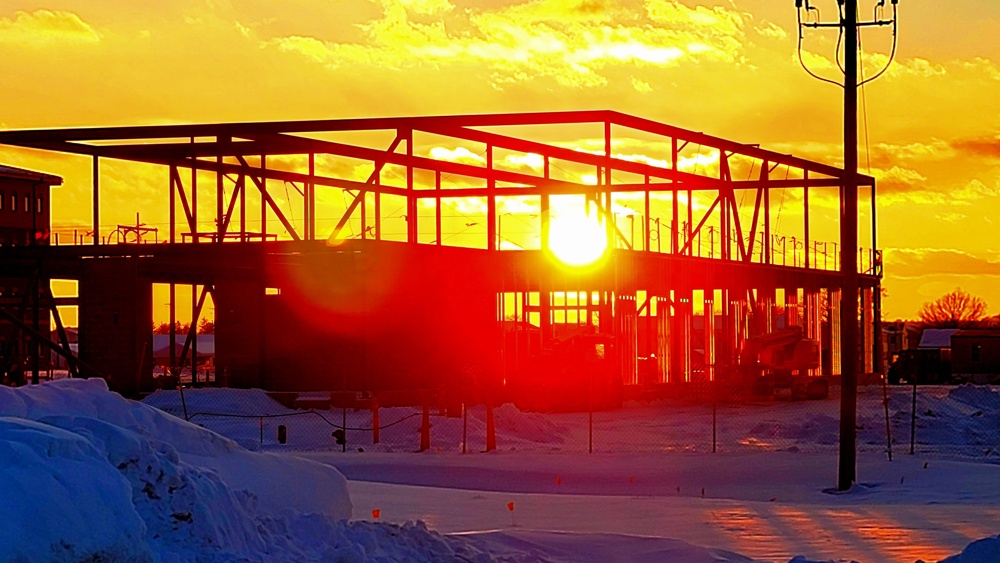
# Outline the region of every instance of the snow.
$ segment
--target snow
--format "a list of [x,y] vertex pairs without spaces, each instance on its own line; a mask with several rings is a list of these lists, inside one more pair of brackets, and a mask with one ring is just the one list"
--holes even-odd
[[102,559],[186,561],[208,552],[223,560],[248,558],[268,554],[278,540],[288,544],[291,553],[302,538],[288,537],[263,524],[314,514],[333,521],[351,517],[351,506],[344,477],[333,468],[295,457],[245,451],[231,440],[140,403],[128,401],[108,391],[103,379],[61,381],[18,389],[0,388],[0,453],[5,479],[0,481],[0,521],[18,523],[0,543],[0,560],[27,560]]
[[[640,561],[725,562],[768,561],[937,561],[976,563],[999,560],[1000,468],[986,451],[1000,425],[1000,400],[995,389],[978,387],[928,389],[918,399],[918,455],[884,456],[884,419],[862,420],[859,484],[839,495],[827,490],[836,480],[836,418],[816,402],[755,406],[755,424],[720,428],[720,452],[707,454],[703,438],[712,414],[704,406],[671,402],[635,403],[618,412],[595,413],[595,454],[586,454],[586,415],[525,413],[508,404],[495,409],[499,451],[482,454],[486,413],[470,408],[468,419],[434,416],[431,452],[413,454],[420,417],[412,408],[382,409],[383,443],[371,445],[371,413],[334,410],[307,414],[283,406],[258,390],[197,389],[184,392],[190,423],[166,413],[182,414],[179,392],[160,391],[138,404],[109,392],[101,380],[64,380],[31,387],[0,390],[0,505],[0,561],[109,560],[148,561]],[[888,401],[894,434],[908,428],[911,397],[898,388]],[[347,416],[349,451],[341,453],[329,434]],[[880,395],[861,396],[869,414],[881,408]],[[288,443],[277,443],[277,425],[287,426]],[[459,454],[465,426],[471,454]]]

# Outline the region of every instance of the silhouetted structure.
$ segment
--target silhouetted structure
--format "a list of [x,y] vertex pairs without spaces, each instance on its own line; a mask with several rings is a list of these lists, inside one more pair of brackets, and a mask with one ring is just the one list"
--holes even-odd
[[1000,330],[992,329],[966,329],[956,331],[951,337],[951,359],[952,375],[956,381],[968,381],[979,384],[996,383],[1000,380]]
[[[0,379],[15,384],[24,382],[29,375],[37,383],[39,371],[49,366],[47,351],[30,334],[30,330],[39,335],[49,335],[48,294],[48,281],[37,268],[28,267],[17,275],[5,268],[0,261],[0,309],[4,314],[0,315]],[[50,216],[49,209],[50,187],[62,185],[62,179],[57,176],[0,164],[0,247],[48,247],[50,235]]]
[[[838,245],[817,240],[815,232],[838,233],[841,225],[828,214],[814,215],[809,202],[817,190],[839,190],[845,175],[838,168],[612,111],[567,112],[17,131],[0,133],[0,143],[93,157],[93,245],[3,249],[0,260],[7,270],[24,277],[38,264],[46,276],[79,280],[80,359],[125,394],[151,390],[151,284],[193,285],[199,314],[209,292],[215,302],[216,368],[233,386],[260,386],[274,390],[439,388],[450,394],[514,393],[529,396],[538,389],[614,404],[623,392],[656,389],[690,389],[712,380],[736,381],[736,357],[745,339],[785,326],[800,325],[805,336],[820,341],[823,363],[812,375],[840,373]],[[107,158],[160,165],[169,184],[167,244],[102,244],[100,217],[100,163]],[[597,211],[610,248],[593,266],[573,269],[555,260],[549,248],[551,217],[569,204]],[[863,306],[857,363],[865,372],[880,371],[875,341],[881,262],[878,251],[859,249]],[[578,139],[587,126],[597,133],[582,151],[551,140],[568,129]],[[795,219],[794,237],[774,230],[782,211]],[[189,343],[171,363],[190,361]],[[204,198],[208,192],[214,209],[206,220]],[[874,187],[872,177],[858,176],[860,186]],[[622,215],[624,201],[639,208]]]

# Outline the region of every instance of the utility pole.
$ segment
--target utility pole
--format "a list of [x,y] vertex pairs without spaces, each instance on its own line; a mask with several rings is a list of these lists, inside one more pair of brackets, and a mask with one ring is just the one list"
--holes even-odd
[[838,490],[848,490],[856,481],[856,417],[857,395],[857,345],[859,320],[858,299],[858,262],[856,250],[858,246],[857,129],[857,49],[858,41],[857,0],[846,0],[845,17],[841,20],[847,31],[844,52],[845,81],[844,86],[844,178],[840,198],[841,280],[842,284],[840,317],[841,327],[841,363],[842,381],[841,385],[840,448],[838,471]]
[[[798,42],[799,60],[806,72],[817,79],[844,87],[844,172],[840,194],[841,308],[840,312],[841,338],[841,379],[840,432],[838,475],[838,491],[848,490],[857,480],[856,469],[856,435],[859,313],[858,232],[858,193],[857,170],[858,165],[857,90],[859,86],[880,76],[892,62],[896,48],[897,0],[891,0],[892,18],[887,20],[881,17],[886,0],[880,0],[875,4],[873,21],[858,21],[858,0],[836,0],[840,15],[839,21],[826,23],[819,20],[819,11],[807,0],[796,0],[799,27]],[[806,66],[802,57],[802,41],[804,28],[837,28],[844,47],[844,55],[842,67],[843,83],[818,76]],[[860,31],[863,26],[892,26],[893,34],[892,55],[884,68],[869,79],[859,82],[858,52],[860,47]],[[814,11],[815,21],[807,21]],[[803,22],[803,7],[807,18]],[[839,51],[836,55],[839,63]]]

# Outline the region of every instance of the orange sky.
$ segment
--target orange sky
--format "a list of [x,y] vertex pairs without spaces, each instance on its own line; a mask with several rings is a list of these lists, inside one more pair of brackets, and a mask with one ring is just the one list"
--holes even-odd
[[[23,128],[294,119],[572,109],[613,109],[833,164],[840,164],[840,91],[805,76],[795,57],[795,12],[792,0],[666,1],[543,0],[528,2],[505,0],[351,0],[122,2],[107,0],[47,1],[6,0],[0,8],[0,128]],[[981,0],[960,3],[902,0],[899,57],[886,76],[866,88],[870,143],[862,141],[861,170],[879,178],[880,245],[885,251],[886,318],[913,317],[922,303],[960,287],[988,300],[991,314],[1000,313],[1000,253],[994,220],[1000,222],[1000,46],[1000,2]],[[0,161],[64,176],[52,207],[56,227],[89,224],[89,160],[0,148]],[[136,208],[165,207],[166,173],[107,165],[102,223],[133,222]],[[807,59],[823,73],[832,69],[833,35],[812,33],[806,38]],[[887,33],[873,30],[864,38],[868,60],[876,64],[889,45]],[[835,15],[834,0],[814,0],[828,18]],[[131,200],[116,206],[115,189]],[[866,15],[875,2],[860,1]]]

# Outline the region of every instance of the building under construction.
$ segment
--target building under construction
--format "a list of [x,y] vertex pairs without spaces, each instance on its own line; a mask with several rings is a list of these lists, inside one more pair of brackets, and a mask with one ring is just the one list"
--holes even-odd
[[[292,391],[435,389],[451,397],[505,396],[539,408],[569,407],[585,393],[589,404],[614,405],[631,392],[698,390],[705,381],[750,384],[741,353],[755,340],[788,328],[819,344],[816,363],[799,370],[804,377],[840,374],[840,331],[857,328],[859,373],[879,372],[876,336],[881,262],[875,243],[874,179],[857,176],[872,205],[861,219],[838,212],[843,169],[608,110],[571,112],[92,128],[1,132],[0,144],[88,156],[92,161],[92,229],[53,244],[0,247],[0,268],[32,298],[1,301],[4,330],[48,338],[40,320],[66,306],[78,306],[79,356],[70,361],[71,372],[108,378],[111,388],[132,396],[158,387],[153,367],[154,286],[168,292],[170,326],[181,307],[196,320],[214,306],[214,383]],[[841,229],[860,227],[873,248],[859,248],[861,312],[859,327],[839,326],[842,281],[836,246]],[[557,217],[577,210],[599,226],[604,250],[591,264],[570,266],[553,249]],[[124,177],[160,185],[155,205],[136,180],[134,212],[163,218],[154,236],[142,224],[109,226],[100,221],[111,188],[117,212],[132,193]],[[198,361],[193,328],[169,354],[170,372]],[[54,298],[46,288],[50,279],[78,281],[78,295]],[[30,371],[32,346],[3,361]],[[45,345],[65,355],[69,348],[57,340]],[[34,227],[48,240],[48,224]]]

